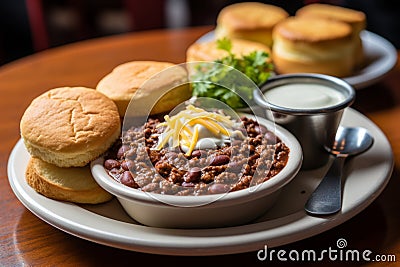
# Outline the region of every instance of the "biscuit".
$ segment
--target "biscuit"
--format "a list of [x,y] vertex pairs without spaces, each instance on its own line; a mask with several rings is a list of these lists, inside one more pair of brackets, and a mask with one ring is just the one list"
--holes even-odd
[[77,203],[97,204],[108,201],[112,198],[112,195],[100,187],[95,181],[91,174],[90,167],[88,166],[83,167],[61,168],[43,161],[37,158],[30,158],[26,171],[26,181],[35,191],[49,198]]
[[328,19],[343,22],[349,24],[352,28],[353,34],[358,34],[365,29],[366,25],[366,16],[363,12],[343,7],[326,4],[314,3],[316,4],[310,4],[305,6],[296,11],[296,16],[303,16]]
[[296,16],[310,17],[315,18],[322,18],[347,23],[352,29],[355,63],[358,68],[363,64],[364,58],[363,48],[362,41],[360,37],[360,32],[366,28],[366,16],[363,12],[343,7],[326,4],[315,3],[307,5],[301,8],[296,12]]
[[227,6],[221,10],[217,18],[217,24],[215,32],[217,40],[218,39],[223,37],[243,39],[262,43],[270,47],[272,46],[272,31],[275,25],[280,21],[288,17],[289,15],[285,10],[279,7],[271,5],[255,2],[244,2],[242,3],[238,3]]
[[279,23],[275,28],[273,33],[274,43],[272,51],[272,58],[277,72],[281,74],[305,72],[312,73],[321,73],[339,77],[343,77],[351,75],[355,64],[353,53],[353,46],[350,26],[344,23],[340,22],[323,19],[303,17],[291,17]]
[[191,97],[191,93],[187,78],[187,73],[184,68],[169,62],[143,61],[132,61],[117,66],[108,74],[100,80],[95,89],[104,94],[114,101],[118,108],[120,116],[124,117],[130,102],[134,96],[134,105],[129,112],[131,116],[144,116],[148,115],[146,111],[151,108],[151,115],[164,113],[170,111],[177,105]]
[[[213,61],[224,58],[230,54],[226,51],[218,48],[218,45],[216,41],[210,41],[212,42],[196,43],[192,44],[187,50],[186,54],[186,58],[187,62],[196,61]],[[247,55],[255,51],[261,51],[265,52],[270,55],[271,53],[269,47],[261,43],[244,40],[238,39],[231,39],[232,48],[231,51],[235,56],[240,57]]]
[[119,137],[121,130],[120,116],[114,102],[96,90],[82,87],[63,87],[50,90],[46,92],[34,99],[23,115],[20,124],[20,131],[26,147],[29,153],[33,156],[60,167],[79,167],[84,166],[105,152],[114,142]]

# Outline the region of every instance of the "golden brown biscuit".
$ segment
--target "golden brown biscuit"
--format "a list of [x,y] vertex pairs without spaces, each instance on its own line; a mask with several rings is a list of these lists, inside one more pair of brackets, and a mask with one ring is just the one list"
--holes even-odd
[[61,168],[43,161],[37,158],[31,158],[26,169],[26,182],[36,191],[45,196],[53,199],[78,203],[98,204],[109,200],[113,197],[97,184],[91,174],[90,167],[88,166],[83,167]]
[[358,34],[365,29],[366,25],[366,16],[363,12],[334,5],[314,3],[314,4],[307,5],[301,8],[296,12],[296,16],[305,16],[310,17],[323,18],[337,21],[344,22],[350,25],[354,34]]
[[287,12],[281,8],[276,6],[255,2],[245,2],[241,3],[233,4],[222,9],[219,14],[217,20],[217,25],[215,33],[217,39],[224,37],[233,38],[244,39],[252,41],[260,42],[270,47],[272,46],[272,31],[275,25],[280,21],[288,17],[289,16]]
[[145,61],[132,61],[120,65],[114,68],[111,72],[101,79],[96,88],[100,92],[104,94],[114,101],[118,107],[119,113],[121,117],[125,116],[127,108],[133,96],[135,96],[135,105],[130,112],[130,116],[136,115],[138,116],[149,115],[145,112],[149,107],[153,107],[150,114],[157,114],[167,112],[171,110],[180,103],[190,98],[191,94],[189,86],[187,83],[187,73],[185,69],[177,65],[167,62]]
[[304,72],[319,73],[342,77],[350,75],[354,67],[353,49],[351,35],[351,27],[345,23],[323,19],[303,17],[292,17],[283,21],[276,26],[273,33],[274,43],[272,54],[272,58],[278,73],[293,73]]
[[96,90],[82,87],[63,87],[50,90],[34,99],[23,115],[20,124],[21,135],[30,154],[43,160],[61,167],[77,167],[84,166],[105,152],[114,142],[120,136],[120,119],[117,108],[111,100]]
[[[186,53],[186,57],[188,62],[195,61],[214,61],[225,57],[229,55],[227,51],[219,49],[216,41],[210,41],[212,42],[196,43],[192,44],[188,49]],[[247,55],[255,51],[264,51],[270,55],[271,51],[270,51],[269,47],[263,44],[256,42],[238,39],[232,39],[231,41],[232,47],[231,51],[235,56],[240,57]]]
[[296,16],[301,16],[319,18],[323,18],[342,22],[346,23],[351,26],[353,38],[354,52],[357,67],[363,64],[364,57],[362,42],[360,36],[360,32],[365,29],[366,25],[366,16],[363,12],[347,8],[326,4],[322,4],[316,3],[314,4],[307,5],[301,8],[296,12]]

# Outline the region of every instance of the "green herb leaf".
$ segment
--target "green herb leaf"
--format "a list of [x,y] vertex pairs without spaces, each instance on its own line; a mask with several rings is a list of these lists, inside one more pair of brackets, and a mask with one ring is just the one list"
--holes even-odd
[[[243,73],[258,86],[267,81],[273,71],[273,66],[269,61],[269,55],[263,51],[255,51],[240,58],[231,53],[232,45],[231,41],[226,38],[217,40],[217,47],[228,52],[228,56],[214,61],[225,65],[217,65],[210,67],[210,64],[206,65],[198,64],[196,72],[192,77],[194,81],[201,81],[192,84],[194,96],[215,98],[227,104],[233,108],[242,108],[247,106],[246,103],[252,99],[253,91],[253,87],[249,88],[249,86],[238,84],[237,78],[231,68],[233,68]],[[221,84],[227,87],[220,86]]]
[[228,38],[224,37],[226,38],[218,39],[217,42],[217,48],[223,50],[228,51],[226,52],[231,53],[232,45],[231,41]]

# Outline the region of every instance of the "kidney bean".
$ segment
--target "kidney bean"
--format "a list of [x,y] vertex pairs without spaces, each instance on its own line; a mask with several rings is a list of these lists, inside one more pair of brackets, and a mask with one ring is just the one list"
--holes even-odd
[[137,155],[137,151],[134,150],[136,149],[129,149],[129,150],[125,152],[125,158],[129,158],[129,159],[133,160],[135,159]]
[[111,159],[107,159],[104,163],[104,167],[108,170],[110,170],[114,168],[118,168],[120,167],[120,163],[116,160]]
[[183,182],[182,185],[184,187],[194,187],[195,185],[191,182]]
[[229,171],[234,172],[239,172],[242,168],[244,164],[242,163],[237,162],[233,161],[231,162],[230,162],[228,166],[229,170]]
[[201,158],[202,155],[206,155],[206,152],[203,150],[194,150],[191,155],[193,157]]
[[128,171],[132,169],[134,165],[134,162],[131,160],[126,160],[121,163],[121,167],[126,171]]
[[178,153],[171,151],[172,152],[167,152],[165,155],[166,158],[169,159],[173,160],[174,159],[178,157]]
[[201,169],[198,167],[193,167],[188,171],[184,177],[184,181],[188,183],[191,182],[198,182],[200,180],[201,174]]
[[275,134],[270,131],[266,132],[264,136],[267,141],[267,144],[275,144],[277,142],[277,138]]
[[123,184],[130,187],[135,187],[136,185],[136,184],[131,173],[132,172],[126,171],[121,175],[120,182]]
[[109,170],[109,174],[115,179],[118,180],[117,177],[119,177],[120,173],[121,173],[119,168],[111,168],[113,169]]
[[213,166],[215,166],[227,164],[230,160],[230,157],[226,155],[217,155],[212,159],[211,164]]
[[129,151],[130,147],[127,145],[122,145],[119,149],[117,153],[117,158],[122,159],[125,155],[126,152]]
[[229,186],[225,184],[223,184],[215,183],[211,185],[208,189],[208,191],[212,194],[214,194],[225,193],[229,191]]
[[144,191],[148,191],[149,192],[154,191],[158,189],[159,189],[159,184],[157,183],[150,183],[142,187],[143,192]]
[[268,132],[267,128],[265,126],[261,125],[256,125],[254,128],[257,133],[260,134],[264,134]]

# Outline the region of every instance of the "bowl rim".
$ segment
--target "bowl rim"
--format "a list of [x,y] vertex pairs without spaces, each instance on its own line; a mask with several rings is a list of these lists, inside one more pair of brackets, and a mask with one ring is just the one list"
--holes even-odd
[[[349,106],[354,102],[356,94],[355,90],[351,85],[341,78],[323,74],[311,73],[295,73],[291,74],[285,74],[277,75],[269,79],[263,84],[260,86],[260,90],[255,90],[253,93],[254,101],[259,107],[270,109],[273,111],[286,114],[299,115],[307,115],[328,113],[341,110]],[[345,94],[345,99],[339,103],[328,107],[304,109],[284,107],[268,102],[264,96],[265,92],[276,87],[291,83],[307,83],[320,84],[332,87],[333,89],[341,91]]]
[[240,113],[250,118],[255,118],[261,124],[265,126],[269,129],[274,129],[276,135],[290,148],[289,157],[286,166],[276,175],[272,177],[268,180],[260,184],[247,188],[227,193],[192,196],[163,195],[158,193],[146,192],[128,187],[112,179],[103,167],[104,157],[99,157],[90,164],[92,174],[96,182],[104,189],[118,198],[122,198],[127,200],[144,202],[156,205],[162,204],[167,205],[175,205],[180,207],[191,206],[203,206],[206,202],[217,206],[226,204],[226,202],[235,203],[241,203],[275,192],[291,181],[299,171],[301,167],[303,158],[302,149],[298,140],[289,131],[267,119],[248,114]]

